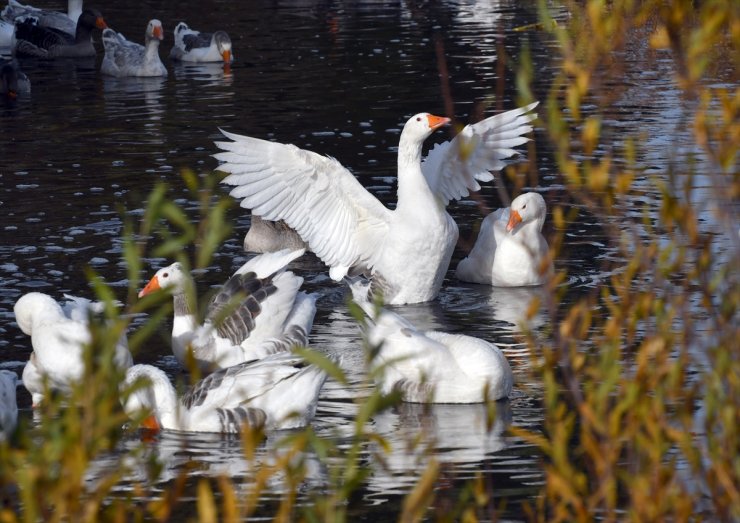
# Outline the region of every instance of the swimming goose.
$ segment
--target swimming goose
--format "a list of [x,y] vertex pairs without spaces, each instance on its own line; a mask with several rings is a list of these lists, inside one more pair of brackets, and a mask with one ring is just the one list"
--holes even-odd
[[546,202],[540,194],[531,192],[522,194],[513,200],[509,208],[501,208],[490,214],[483,220],[477,240],[469,255],[459,262],[456,271],[457,278],[463,281],[486,284],[503,287],[536,286],[544,284],[552,274],[553,270],[547,242],[541,232],[546,216]]
[[[142,297],[159,289],[169,289],[174,298],[174,318],[172,332],[172,347],[174,355],[182,365],[186,365],[190,350],[201,371],[206,372],[265,356],[270,353],[289,350],[294,343],[305,344],[305,339],[310,331],[315,313],[315,297],[299,291],[304,279],[285,269],[288,264],[306,251],[302,249],[293,251],[286,250],[257,256],[248,261],[228,280],[214,297],[209,305],[204,325],[199,324],[193,304],[189,303],[188,295],[194,285],[192,278],[177,262],[158,271],[138,295]],[[225,305],[231,302],[239,291],[244,295],[242,303],[217,326],[216,321]],[[287,341],[280,342],[274,339],[288,335]]]
[[232,51],[232,43],[227,33],[221,30],[211,33],[203,33],[189,28],[184,22],[179,22],[174,31],[174,45],[170,53],[170,59],[192,62],[223,62],[228,65],[234,58]]
[[0,441],[7,440],[13,433],[17,424],[17,419],[18,411],[16,397],[16,391],[17,375],[13,372],[3,368],[0,372]]
[[[284,429],[299,427],[308,424],[315,414],[319,393],[327,375],[317,367],[306,363],[302,358],[289,353],[280,353],[255,361],[244,362],[218,371],[197,382],[180,400],[171,382],[163,371],[150,365],[136,365],[128,369],[124,387],[132,391],[124,402],[124,409],[130,417],[139,416],[142,410],[151,413],[142,424],[145,428],[158,430],[163,429],[198,432],[215,432],[230,433],[239,432],[244,424],[255,428]],[[144,387],[132,387],[139,380],[143,381]]]
[[28,5],[24,5],[14,0],[8,0],[8,4],[3,10],[0,16],[7,21],[12,23],[29,18],[35,19],[40,27],[55,29],[71,35],[75,35],[77,22],[82,12],[83,0],[69,0],[67,13],[42,9]]
[[102,39],[105,50],[105,55],[101,67],[101,73],[118,77],[148,77],[167,76],[167,71],[159,56],[159,45],[164,37],[162,25],[159,20],[154,19],[149,21],[145,34],[145,46],[127,40],[123,35],[110,29],[103,31]]
[[381,371],[376,375],[376,383],[385,395],[396,389],[401,393],[403,401],[414,403],[476,403],[507,398],[512,393],[513,375],[507,359],[497,346],[481,339],[461,334],[452,334],[435,331],[420,332],[406,319],[387,309],[377,310],[376,306],[367,300],[367,284],[354,280],[350,285],[355,302],[361,307],[369,319],[367,338],[369,345],[379,350],[371,362],[371,371],[376,372],[382,367]]
[[19,55],[45,58],[64,57],[89,57],[97,55],[92,40],[92,30],[97,29],[105,29],[107,26],[100,12],[94,9],[85,9],[78,18],[74,35],[56,29],[40,26],[36,18],[27,18],[16,23],[16,35],[17,43],[15,52]]
[[[80,380],[84,374],[83,348],[91,339],[87,318],[88,310],[95,311],[94,305],[88,300],[81,299],[72,303],[68,302],[64,308],[50,296],[39,292],[33,292],[23,295],[14,306],[16,321],[23,332],[31,337],[33,351],[23,374],[24,384],[31,394],[35,406],[43,397],[43,378],[46,376],[50,389],[67,393],[72,384]],[[114,363],[120,369],[126,369],[133,363],[125,334],[119,340],[115,348]]]
[[242,201],[241,205],[267,221],[283,220],[298,233],[316,255],[330,267],[330,275],[336,282],[345,276],[363,273],[372,278],[371,292],[382,291],[386,303],[399,304],[429,301],[437,297],[458,237],[457,225],[445,209],[450,199],[458,199],[480,189],[478,182],[492,180],[491,170],[499,170],[504,166],[503,159],[516,154],[512,148],[528,141],[522,135],[533,129],[529,124],[536,116],[531,112],[538,103],[500,114],[466,127],[452,140],[436,146],[422,163],[422,144],[433,131],[448,123],[450,119],[423,113],[412,116],[406,123],[400,136],[398,152],[398,201],[394,210],[388,209],[372,195],[336,160],[290,145],[267,141],[222,131],[231,142],[217,142],[217,146],[224,151],[214,156],[223,163],[217,169],[230,174],[222,182],[236,187],[229,194]]
[[17,61],[13,60],[7,61],[0,59],[0,94],[11,99],[17,98],[20,93],[30,93],[31,87],[29,79],[19,68]]

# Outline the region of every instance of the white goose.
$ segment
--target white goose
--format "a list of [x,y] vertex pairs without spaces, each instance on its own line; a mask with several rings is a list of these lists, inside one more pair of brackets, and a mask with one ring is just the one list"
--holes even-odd
[[330,276],[337,281],[346,275],[364,273],[372,278],[372,291],[382,290],[386,302],[393,304],[415,303],[432,300],[438,295],[458,237],[457,225],[445,209],[449,199],[458,199],[480,188],[476,180],[487,181],[493,179],[489,171],[501,169],[504,164],[502,160],[516,153],[512,148],[528,140],[521,136],[532,129],[534,103],[467,126],[456,138],[435,147],[421,164],[422,144],[433,131],[448,123],[450,119],[421,113],[409,118],[401,133],[398,152],[398,201],[394,210],[388,209],[372,195],[337,161],[297,147],[224,132],[231,142],[217,142],[217,146],[225,151],[214,156],[224,163],[217,168],[229,174],[223,183],[236,186],[230,193],[234,198],[244,198],[240,205],[269,221],[283,220],[298,233],[316,255],[330,267]]
[[20,3],[15,0],[8,0],[8,4],[3,10],[0,16],[7,21],[13,23],[24,19],[33,18],[40,27],[48,28],[64,32],[70,35],[74,35],[76,31],[76,24],[83,10],[83,0],[68,0],[68,6],[67,13],[42,9]]
[[377,310],[376,306],[368,301],[366,285],[355,281],[350,284],[354,299],[369,317],[367,340],[371,347],[378,347],[378,351],[371,364],[371,372],[383,367],[376,377],[380,391],[387,394],[396,389],[401,393],[403,401],[415,403],[476,403],[507,398],[510,394],[513,384],[513,375],[507,359],[498,347],[481,339],[465,335],[432,331],[420,332],[406,319],[386,309]]
[[490,214],[483,220],[477,240],[468,257],[460,261],[456,270],[456,277],[463,281],[506,287],[535,286],[544,284],[552,274],[553,270],[547,242],[541,232],[546,216],[546,204],[544,199],[539,193],[524,193],[513,200],[509,208],[501,208]]
[[16,397],[16,391],[17,375],[13,372],[3,368],[0,372],[0,441],[7,440],[13,433],[17,424],[17,419],[18,411]]
[[14,23],[10,23],[4,20],[0,19],[0,50],[5,54],[11,54],[14,52],[16,45],[16,35],[15,37],[16,29]]
[[[285,269],[288,263],[301,256],[305,251],[301,249],[293,251],[286,250],[257,256],[248,261],[230,278],[213,298],[209,306],[204,324],[200,325],[189,299],[194,284],[191,277],[178,262],[159,270],[139,294],[140,298],[159,289],[169,289],[174,299],[174,316],[172,332],[172,352],[181,364],[186,365],[189,351],[202,372],[209,372],[217,368],[224,368],[249,360],[261,358],[272,353],[290,350],[293,344],[304,345],[315,315],[315,296],[298,291],[304,279]],[[231,301],[239,291],[245,295],[243,302],[231,314],[216,325],[220,310]]]
[[167,76],[167,71],[159,56],[159,45],[165,36],[161,22],[156,19],[151,19],[148,24],[145,34],[145,46],[129,41],[121,34],[109,29],[103,31],[102,38],[105,51],[105,55],[101,65],[101,73],[118,77],[152,77]]
[[[128,370],[125,382],[126,389],[134,391],[125,400],[124,409],[130,417],[140,416],[142,411],[150,413],[142,424],[145,428],[201,432],[217,432],[228,433],[239,432],[244,424],[255,428],[284,429],[299,427],[308,424],[315,414],[320,390],[327,376],[318,367],[308,364],[301,358],[290,353],[281,353],[271,355],[261,360],[245,362],[220,370],[199,381],[179,400],[171,382],[163,371],[150,365],[135,365]],[[143,380],[144,386],[135,387],[138,380]]]
[[[95,305],[87,299],[74,298],[63,307],[50,296],[42,293],[32,292],[24,295],[17,301],[14,307],[16,321],[23,332],[31,337],[33,351],[23,374],[24,384],[31,394],[34,405],[43,399],[43,382],[46,377],[50,389],[68,393],[72,384],[78,382],[84,375],[83,348],[92,341],[87,320],[88,309],[95,311]],[[132,359],[125,334],[115,346],[114,364],[121,370],[131,367]]]
[[170,53],[170,59],[192,62],[223,62],[228,65],[234,58],[232,51],[232,44],[230,38],[226,32],[221,30],[211,33],[205,33],[190,29],[184,22],[179,22],[174,31],[174,45]]

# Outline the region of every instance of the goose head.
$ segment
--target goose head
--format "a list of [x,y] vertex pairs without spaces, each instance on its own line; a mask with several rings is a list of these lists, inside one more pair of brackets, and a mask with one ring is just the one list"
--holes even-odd
[[544,198],[538,193],[531,192],[522,194],[513,200],[510,207],[510,216],[506,228],[507,232],[513,232],[520,224],[524,224],[532,222],[539,222],[538,230],[541,230],[545,218],[546,210],[546,204]]
[[141,424],[144,429],[159,430],[163,427],[163,419],[176,413],[176,399],[173,387],[167,376],[161,369],[146,364],[139,364],[130,367],[126,372],[126,376],[121,386],[121,390],[128,392],[123,403],[124,410],[129,417],[134,418],[143,412],[148,414]]
[[64,313],[59,305],[51,296],[37,292],[31,292],[22,296],[16,303],[14,307],[14,311],[17,323],[20,329],[27,335],[32,335],[34,322],[36,318],[49,316],[52,317],[63,317]]
[[162,41],[164,37],[164,32],[162,24],[158,19],[151,19],[148,24],[145,35],[145,40],[147,43],[152,40]]
[[232,53],[231,55],[232,44],[230,38],[226,32],[220,30],[213,33],[213,40],[215,41],[218,51],[221,55],[223,57],[224,63],[231,63]]
[[421,143],[437,129],[442,126],[450,122],[449,118],[437,116],[427,113],[418,113],[410,118],[406,123],[402,131],[402,136],[417,142]]
[[81,13],[77,21],[77,28],[78,34],[81,29],[88,33],[97,28],[98,29],[103,30],[108,27],[101,13],[96,9],[87,8]]
[[183,294],[190,279],[189,274],[184,270],[179,262],[175,262],[169,266],[158,270],[146,285],[138,294],[140,298],[161,289],[169,289],[172,295]]

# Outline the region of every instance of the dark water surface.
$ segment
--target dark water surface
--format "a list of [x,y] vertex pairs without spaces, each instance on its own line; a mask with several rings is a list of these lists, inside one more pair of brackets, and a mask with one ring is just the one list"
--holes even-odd
[[[216,167],[213,141],[219,139],[218,128],[289,143],[336,157],[389,206],[395,201],[396,146],[402,123],[417,111],[445,114],[449,103],[462,124],[515,105],[514,69],[524,41],[528,41],[536,70],[534,91],[542,97],[558,69],[553,45],[543,33],[511,31],[536,21],[536,2],[501,1],[387,2],[253,1],[247,2],[112,2],[101,7],[109,26],[140,42],[149,18],[162,19],[166,34],[160,52],[170,73],[167,79],[114,79],[98,74],[98,60],[20,61],[32,84],[32,95],[0,107],[0,214],[0,365],[20,372],[30,352],[30,340],[15,326],[12,306],[21,294],[35,289],[59,297],[64,293],[91,296],[82,269],[89,263],[125,296],[127,277],[121,254],[121,209],[133,219],[141,215],[147,193],[162,179],[170,183],[172,194],[192,206],[178,174],[184,167],[205,175]],[[440,497],[454,500],[461,481],[482,473],[497,499],[507,502],[504,518],[522,520],[521,502],[537,494],[542,478],[537,450],[504,431],[508,423],[536,431],[542,421],[540,384],[526,382],[530,355],[515,334],[517,321],[536,289],[499,290],[456,282],[450,275],[437,302],[401,308],[418,327],[470,333],[501,345],[518,379],[512,399],[501,407],[492,431],[486,433],[482,406],[403,406],[376,417],[373,428],[395,443],[385,469],[368,457],[374,471],[353,513],[356,520],[390,519],[429,458],[403,447],[408,435],[424,427],[449,481],[438,485]],[[309,256],[297,262],[295,271],[306,278],[306,288],[321,295],[311,341],[314,348],[340,357],[355,386],[348,389],[331,381],[325,386],[314,425],[319,433],[349,440],[355,408],[352,399],[368,392],[361,372],[363,357],[359,331],[346,306],[347,290],[330,280],[321,263]],[[646,160],[655,174],[664,171],[672,155],[663,131],[678,128],[686,113],[669,97],[673,84],[658,62],[650,62],[635,49],[634,72],[627,70],[622,94],[613,106],[611,126],[652,128]],[[236,438],[168,434],[150,448],[165,464],[163,476],[152,485],[153,496],[186,465],[196,463],[197,474],[241,477],[246,491],[253,473],[242,458]],[[555,266],[566,271],[575,294],[595,289],[610,276],[601,266],[616,257],[599,218],[583,213],[569,229],[567,246]],[[200,30],[224,29],[232,36],[236,61],[227,75],[220,65],[180,65],[167,60],[175,24],[181,19]],[[201,289],[223,282],[247,258],[240,245],[249,223],[247,212],[234,209],[235,232],[200,281]],[[570,204],[540,130],[529,150],[539,177],[531,187],[543,192],[549,206]],[[464,243],[483,216],[471,199],[450,205]],[[160,365],[174,373],[177,365],[164,338],[134,359]],[[325,485],[327,471],[312,457],[306,489]],[[489,184],[479,195],[490,209],[503,205],[497,189]],[[655,205],[647,182],[644,197],[633,202],[636,213]],[[30,399],[22,387],[18,390],[23,416],[30,415]],[[148,278],[165,260],[152,260],[142,278]],[[531,325],[540,331],[548,326],[542,314]],[[455,252],[451,270],[464,254],[463,246]],[[449,83],[440,81],[440,66],[447,69]],[[448,138],[441,130],[428,143]],[[35,3],[62,9],[62,2]],[[278,500],[282,485],[272,485]]]

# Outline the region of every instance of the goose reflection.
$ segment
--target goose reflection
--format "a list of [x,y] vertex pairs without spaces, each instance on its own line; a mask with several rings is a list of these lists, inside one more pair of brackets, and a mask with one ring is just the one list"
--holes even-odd
[[232,70],[232,66],[225,65],[222,63],[206,62],[202,63],[186,62],[180,62],[173,65],[172,70],[176,80],[191,79],[200,82],[206,82],[205,86],[229,86],[233,84],[234,78]]
[[[161,122],[165,113],[166,108],[162,101],[164,94],[164,87],[167,81],[166,77],[116,77],[104,75],[102,79],[106,112],[110,119],[124,119],[126,123],[126,128],[136,128],[136,140],[143,140],[161,144],[163,135]],[[139,122],[143,125],[131,125]]]
[[[520,331],[528,329],[537,330],[545,324],[546,316],[544,309],[548,290],[543,287],[491,287],[488,302],[492,310],[493,318],[510,326],[512,331]],[[529,317],[530,307],[535,307],[534,300],[538,300],[539,304],[533,315]]]
[[486,406],[481,404],[418,404],[404,403],[393,409],[374,416],[374,430],[388,440],[390,450],[386,451],[377,446],[372,450],[375,457],[372,461],[373,472],[370,477],[368,487],[371,492],[384,495],[404,493],[416,483],[432,457],[442,463],[450,465],[453,473],[473,469],[478,470],[484,460],[508,447],[508,441],[505,432],[512,419],[512,411],[509,400],[495,402],[495,415],[488,427]]

